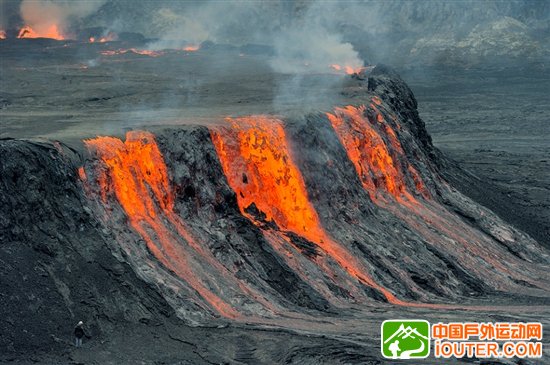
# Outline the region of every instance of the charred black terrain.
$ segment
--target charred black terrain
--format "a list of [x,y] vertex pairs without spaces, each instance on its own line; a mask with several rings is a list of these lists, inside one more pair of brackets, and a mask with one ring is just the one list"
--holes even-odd
[[[417,110],[417,102],[407,85],[390,69],[380,66],[344,78],[331,105],[323,97],[316,112],[300,112],[289,106],[281,116],[256,114],[266,102],[239,91],[235,97],[252,105],[234,117],[210,119],[208,123],[190,123],[135,127],[123,134],[120,130],[85,131],[89,116],[69,126],[79,133],[56,132],[59,139],[5,138],[0,141],[0,257],[2,274],[0,360],[91,363],[151,362],[180,363],[381,363],[377,344],[381,320],[409,316],[431,319],[484,320],[490,318],[538,321],[548,316],[550,256],[542,245],[483,206],[459,192],[453,184],[459,181],[462,187],[475,180],[435,149]],[[71,327],[82,318],[90,336],[81,352],[69,348]],[[17,135],[14,121],[24,117],[15,92],[9,127]],[[113,103],[142,94],[113,95]],[[137,69],[146,71],[148,62],[167,62],[144,59]],[[85,105],[112,101],[86,98]],[[140,87],[138,81],[128,81],[128,89]],[[262,72],[255,59],[246,61]],[[57,100],[68,106],[71,96]],[[121,55],[120,60],[139,56]]]

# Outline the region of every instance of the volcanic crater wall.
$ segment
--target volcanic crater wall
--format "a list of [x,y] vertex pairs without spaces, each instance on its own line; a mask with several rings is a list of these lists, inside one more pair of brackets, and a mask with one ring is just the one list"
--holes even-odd
[[[2,147],[8,151],[16,148],[46,160],[37,185],[59,184],[56,172],[63,173],[62,184],[71,195],[75,206],[86,213],[82,224],[94,222],[93,229],[107,239],[102,240],[122,265],[128,263],[134,273],[170,304],[179,317],[193,323],[204,323],[215,318],[254,321],[277,317],[300,318],[321,312],[334,317],[351,305],[380,305],[387,302],[401,306],[450,308],[463,299],[505,293],[509,296],[544,297],[548,292],[548,255],[536,242],[461,194],[439,176],[441,161],[416,111],[416,101],[407,86],[389,70],[379,66],[369,74],[357,74],[348,80],[343,91],[351,103],[326,112],[289,119],[261,116],[229,118],[216,125],[179,127],[158,132],[130,131],[123,137],[98,137],[86,140],[84,158],[62,146],[39,148],[26,141],[2,141]],[[12,210],[2,215],[2,238],[9,242],[24,235],[18,214],[19,204],[12,199],[13,188],[25,197],[25,192],[13,184],[19,173],[16,165],[2,158],[3,203]],[[43,221],[63,222],[63,215],[43,216]],[[54,211],[62,211],[53,198],[48,201]],[[59,227],[59,235],[77,228]],[[71,238],[71,244],[82,249],[79,239]],[[58,189],[49,193],[54,197],[66,193]],[[22,159],[32,164],[32,157],[26,156]]]
[[352,302],[372,303],[379,301],[408,306],[442,306],[461,297],[474,297],[503,291],[538,296],[548,289],[539,264],[547,265],[547,258],[535,242],[452,189],[437,173],[439,158],[417,113],[415,98],[399,77],[381,66],[369,75],[357,74],[349,81],[345,92],[355,104],[298,119],[283,120],[268,116],[229,117],[221,124],[208,127],[193,126],[155,133],[132,131],[123,139],[100,137],[85,141],[90,153],[81,175],[89,199],[97,203],[93,211],[102,213],[104,222],[114,230],[124,260],[130,261],[141,277],[160,286],[165,296],[184,318],[197,321],[210,316],[233,318],[268,317],[300,311],[334,311]]

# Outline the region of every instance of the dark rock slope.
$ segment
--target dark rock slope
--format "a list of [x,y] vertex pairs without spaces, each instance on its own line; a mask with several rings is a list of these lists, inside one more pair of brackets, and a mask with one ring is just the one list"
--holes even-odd
[[128,321],[134,323],[159,323],[160,319],[172,315],[173,311],[155,289],[140,280],[128,264],[116,259],[107,243],[113,237],[93,215],[85,201],[78,183],[75,167],[82,163],[78,154],[60,143],[2,140],[0,146],[1,205],[0,226],[1,293],[0,308],[1,318],[0,345],[3,355],[20,353],[29,354],[46,349],[56,353],[67,347],[67,341],[76,322],[82,320],[86,323],[89,336],[96,336],[104,332],[111,332],[118,324]]

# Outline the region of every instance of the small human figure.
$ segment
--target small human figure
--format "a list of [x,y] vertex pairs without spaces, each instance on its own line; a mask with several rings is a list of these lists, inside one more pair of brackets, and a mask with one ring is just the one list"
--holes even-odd
[[390,344],[388,348],[392,353],[392,357],[394,358],[398,358],[398,352],[402,350],[399,347],[399,340],[396,340]]
[[82,338],[83,338],[85,334],[84,332],[83,325],[84,325],[82,321],[79,321],[74,330],[75,340],[75,346],[77,347],[81,347],[82,345]]

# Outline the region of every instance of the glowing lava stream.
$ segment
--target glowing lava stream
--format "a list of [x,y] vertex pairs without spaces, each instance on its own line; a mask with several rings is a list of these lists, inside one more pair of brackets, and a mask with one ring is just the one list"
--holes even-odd
[[[94,150],[107,167],[107,171],[99,172],[98,181],[103,192],[108,191],[110,183],[121,206],[127,214],[130,224],[142,237],[146,241],[147,246],[159,261],[185,281],[220,314],[229,318],[236,318],[238,313],[200,281],[189,265],[185,252],[177,244],[177,238],[162,217],[167,217],[179,234],[184,237],[188,244],[194,248],[198,246],[173,211],[174,203],[174,197],[169,185],[168,173],[163,158],[152,134],[145,132],[127,132],[126,142],[110,137],[98,137],[84,142],[90,150]],[[107,195],[102,195],[104,203]]]
[[334,70],[339,72],[341,71],[346,73],[344,74],[350,75],[362,72],[362,71],[366,68],[362,66],[360,67],[353,67],[349,65],[344,65],[344,66],[337,64],[331,64],[330,67]]
[[321,225],[318,215],[308,198],[306,188],[301,174],[293,161],[281,120],[262,116],[227,118],[230,128],[211,128],[211,136],[225,174],[231,187],[235,191],[241,213],[254,221],[258,221],[249,212],[252,203],[265,215],[265,221],[274,221],[281,229],[291,231],[315,243],[322,249],[354,278],[382,293],[390,303],[398,304],[401,302],[390,292],[375,282],[352,253],[330,238]]
[[[438,207],[439,214],[432,211],[428,200],[420,204],[413,195],[409,192],[402,167],[397,164],[397,160],[404,162],[406,157],[394,131],[385,121],[377,106],[381,106],[381,100],[377,97],[373,97],[371,107],[376,112],[376,122],[370,122],[365,113],[365,107],[348,106],[341,108],[336,107],[334,113],[327,113],[328,118],[348,156],[354,165],[357,173],[364,187],[369,193],[375,203],[383,206],[401,219],[419,230],[433,243],[441,239],[432,233],[429,228],[423,228],[415,224],[412,216],[418,216],[423,221],[436,226],[438,230],[450,238],[462,244],[462,254],[465,259],[475,262],[471,254],[481,257],[505,275],[515,276],[501,261],[505,262],[502,250],[492,251],[486,246],[490,243],[475,239],[476,234],[467,235],[472,231],[453,216],[447,213],[446,207]],[[429,194],[419,174],[409,163],[406,170],[414,181],[416,192],[421,193],[425,198],[429,198]],[[414,303],[400,302],[404,305],[415,307],[442,308],[464,308],[457,306],[442,304]],[[385,194],[389,194],[400,204],[396,207],[386,203]],[[528,277],[516,272],[519,279],[539,285]],[[389,143],[387,144],[377,130],[382,128]],[[407,212],[400,212],[399,205],[407,208]],[[458,230],[454,230],[449,227],[462,227]],[[442,218],[441,214],[445,214],[446,220]]]
[[[388,193],[399,202],[407,202],[416,203],[415,197],[408,191],[404,175],[401,168],[392,156],[392,152],[402,155],[403,151],[394,131],[387,125],[383,124],[388,135],[393,152],[389,149],[385,141],[372,125],[364,114],[365,107],[346,106],[347,107],[336,107],[334,113],[326,113],[330,122],[354,167],[364,187],[368,192],[374,202],[384,201],[384,194]],[[425,189],[411,165],[407,168],[414,176],[416,185],[421,191]],[[383,116],[377,112],[377,123],[384,123]]]
[[200,46],[198,45],[188,45],[184,47],[183,46],[182,50],[188,52],[195,52],[199,50],[200,48]]
[[112,32],[110,32],[105,35],[100,37],[95,37],[93,36],[89,37],[89,42],[92,43],[104,43],[118,40],[118,35]]

